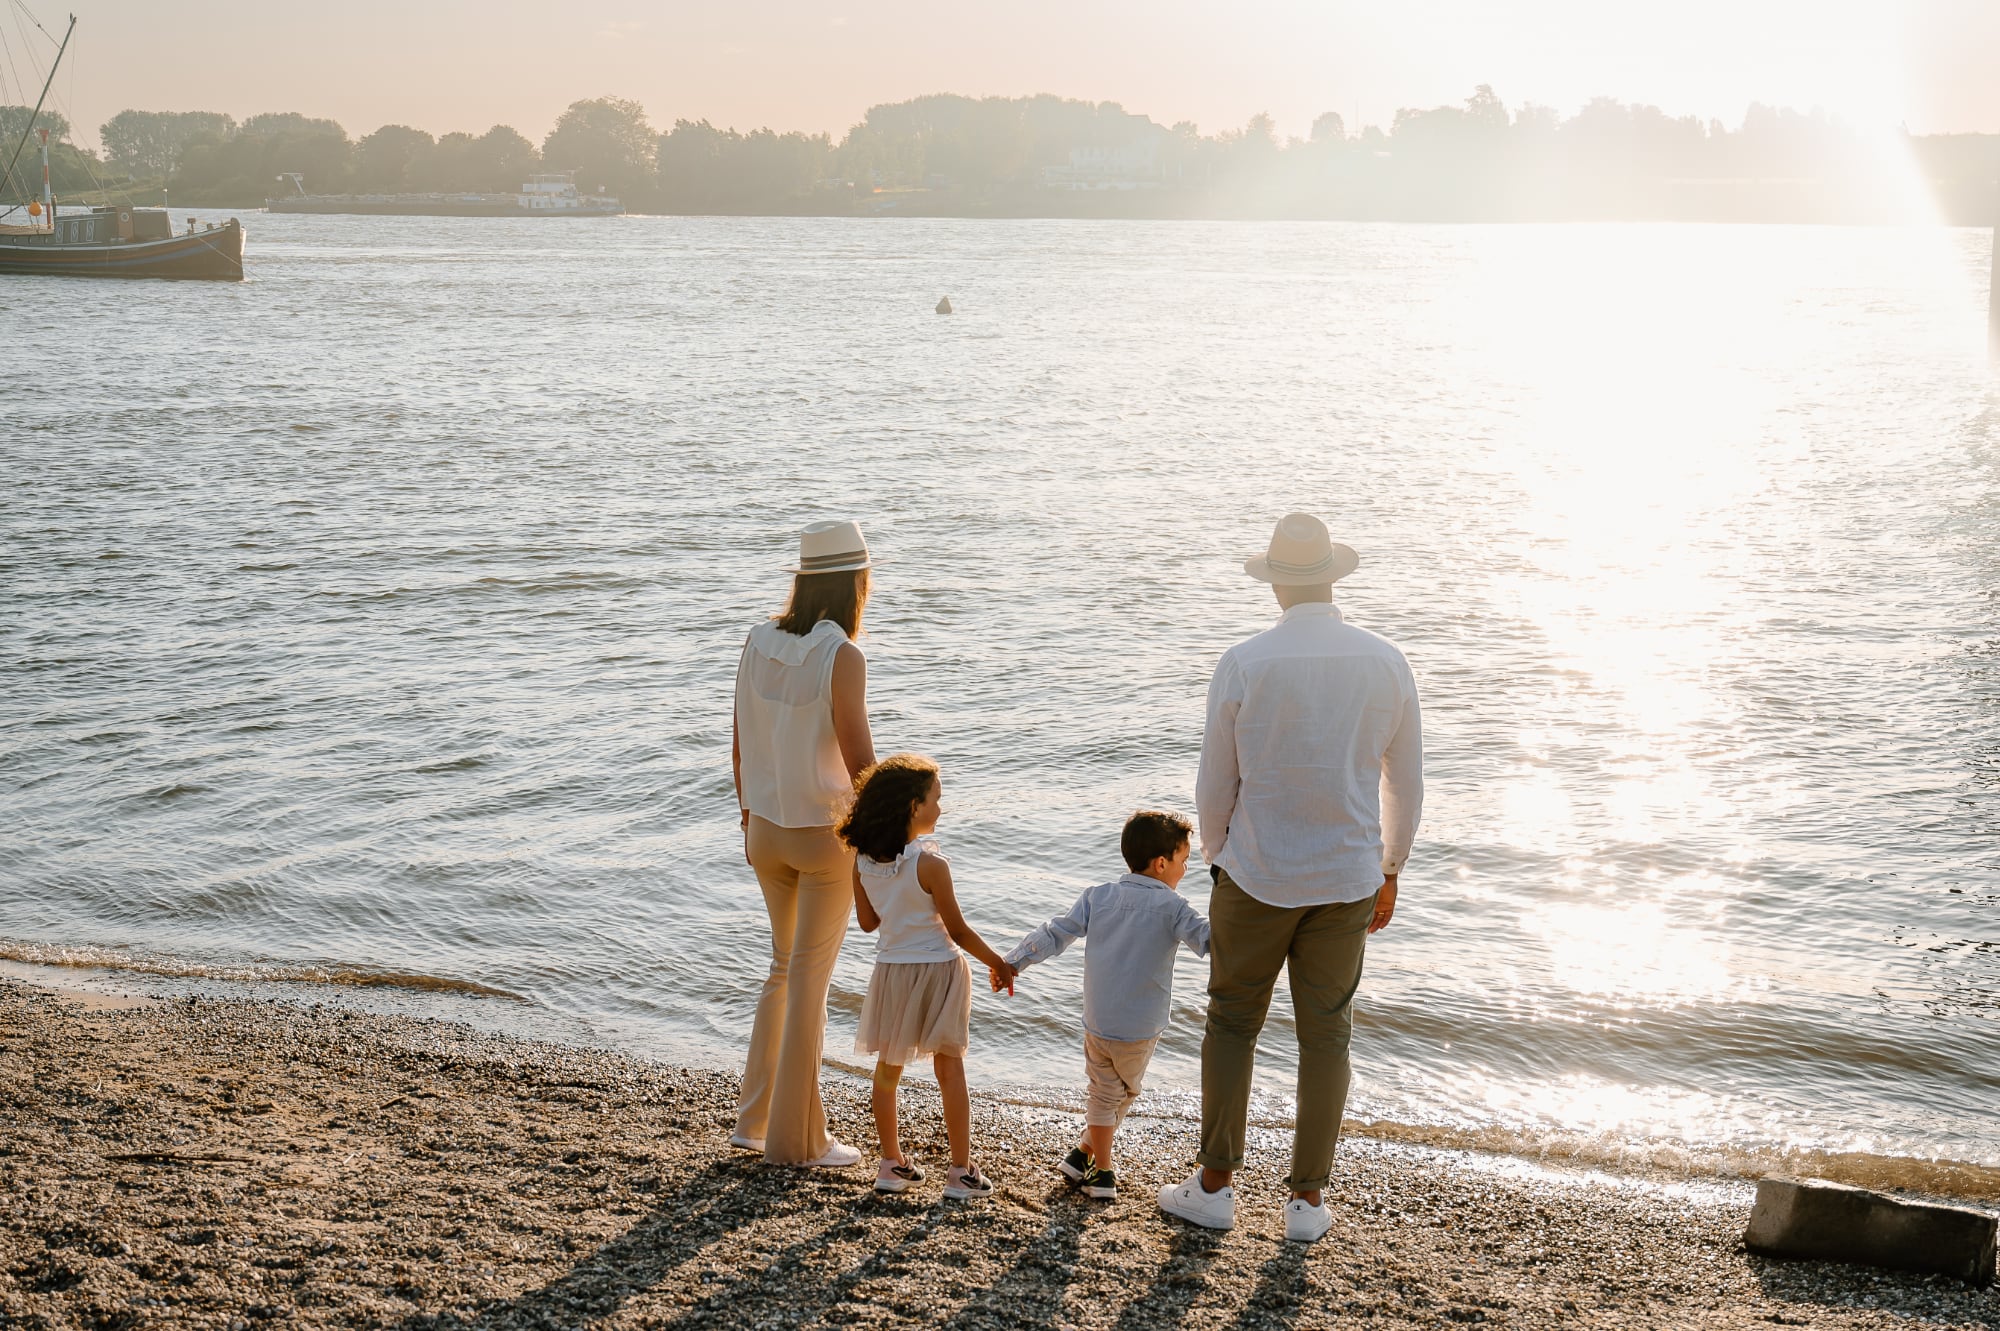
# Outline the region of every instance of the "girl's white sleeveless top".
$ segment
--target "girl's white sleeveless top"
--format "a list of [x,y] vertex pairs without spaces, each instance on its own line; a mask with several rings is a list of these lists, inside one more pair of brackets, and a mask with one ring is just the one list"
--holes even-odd
[[837,649],[849,640],[837,623],[823,619],[804,635],[792,635],[770,621],[753,628],[746,643],[737,675],[735,711],[745,805],[752,814],[789,829],[833,825],[852,787],[832,726],[831,678]]
[[926,838],[911,841],[895,861],[884,863],[862,854],[856,858],[861,887],[881,921],[877,934],[877,963],[921,963],[956,960],[960,954],[950,939],[934,901],[917,881],[920,853],[939,854],[936,843]]

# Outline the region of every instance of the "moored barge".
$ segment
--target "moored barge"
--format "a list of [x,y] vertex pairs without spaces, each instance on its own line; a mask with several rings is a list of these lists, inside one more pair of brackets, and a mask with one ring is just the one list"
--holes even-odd
[[306,194],[301,175],[289,172],[278,177],[294,186],[291,196],[265,200],[267,213],[472,217],[588,217],[617,215],[623,211],[618,198],[580,193],[570,172],[534,175],[514,194],[451,192],[388,194]]

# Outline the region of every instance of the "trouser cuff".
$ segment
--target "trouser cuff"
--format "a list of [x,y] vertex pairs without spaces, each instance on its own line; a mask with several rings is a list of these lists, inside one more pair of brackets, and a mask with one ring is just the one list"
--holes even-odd
[[1206,1151],[1197,1153],[1197,1163],[1205,1168],[1232,1173],[1241,1169],[1243,1164],[1243,1156],[1230,1158],[1212,1154]]

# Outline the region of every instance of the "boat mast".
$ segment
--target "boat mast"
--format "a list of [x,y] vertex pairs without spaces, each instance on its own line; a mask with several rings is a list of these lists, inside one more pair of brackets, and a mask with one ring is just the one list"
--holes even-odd
[[[0,182],[11,180],[20,155],[32,133],[77,22],[74,14],[69,16],[69,26],[62,41],[43,88],[14,151],[4,175],[0,175]],[[43,131],[43,150],[46,157],[46,131]]]

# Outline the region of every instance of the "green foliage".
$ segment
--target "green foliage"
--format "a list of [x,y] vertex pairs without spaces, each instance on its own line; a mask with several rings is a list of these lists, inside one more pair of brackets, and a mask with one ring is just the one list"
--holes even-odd
[[549,170],[577,172],[576,186],[585,193],[604,192],[620,198],[628,205],[652,200],[656,179],[657,137],[647,121],[645,111],[637,102],[609,97],[574,102],[566,109],[542,146],[543,163]]
[[384,126],[353,144],[339,123],[290,113],[262,114],[235,125],[209,112],[205,131],[193,134],[180,149],[169,179],[170,196],[187,200],[249,204],[294,192],[282,174],[299,173],[308,192],[515,192],[540,165],[533,143],[508,126],[495,126],[480,136],[454,132],[434,141],[427,132],[400,125]]
[[125,109],[101,126],[99,132],[108,165],[128,176],[143,179],[163,179],[172,175],[179,167],[181,156],[191,142],[205,138],[227,140],[238,129],[232,117],[216,112],[147,112]]
[[[4,147],[6,157],[0,157],[0,167],[4,167],[6,158],[11,156],[24,131],[29,125],[33,110],[31,105],[0,105],[0,147]],[[49,130],[51,145],[67,143],[71,135],[71,127],[67,118],[45,106],[38,121],[39,126]],[[28,150],[33,150],[35,145],[31,143]]]
[[707,121],[680,121],[658,141],[657,164],[660,198],[668,210],[684,212],[756,213],[793,211],[822,185],[832,166],[835,152],[827,135],[779,134],[764,128],[745,135],[733,130],[717,130]]
[[[39,142],[31,135],[23,144],[23,131],[29,127],[32,106],[0,107],[0,171],[14,161],[13,174],[0,182],[0,208],[40,197],[44,188]],[[49,181],[57,196],[93,193],[108,173],[103,163],[68,141],[70,126],[66,119],[45,109],[38,124],[50,130]],[[21,149],[17,161],[14,156],[17,146]]]
[[364,137],[355,147],[352,180],[355,189],[373,193],[399,193],[435,187],[437,142],[426,132],[399,125],[386,125]]
[[[875,106],[844,137],[718,127],[706,120],[679,120],[659,135],[638,103],[607,97],[571,103],[538,149],[510,127],[432,137],[408,126],[384,126],[353,144],[339,124],[294,113],[259,114],[236,126],[223,114],[122,112],[101,128],[111,170],[146,179],[168,174],[176,199],[247,204],[286,191],[278,173],[302,172],[308,192],[513,192],[536,170],[574,171],[582,191],[614,193],[631,209],[727,213],[878,211],[1105,215],[1486,218],[1680,215],[1761,207],[1747,190],[1789,180],[1825,185],[1824,197],[1865,198],[1870,155],[1857,134],[1825,116],[1752,105],[1739,130],[1600,97],[1567,118],[1532,103],[1510,110],[1491,86],[1480,85],[1459,105],[1398,110],[1390,127],[1348,125],[1333,111],[1315,119],[1308,139],[1283,141],[1268,114],[1210,136],[1186,121],[1167,127],[1117,105],[1046,96],[976,98],[942,94]],[[1926,175],[1951,186],[1983,223],[1996,139],[1910,139]],[[65,143],[52,154],[60,182],[107,170]],[[0,130],[20,130],[26,110],[0,107]]]
[[346,133],[338,123],[331,120],[310,118],[295,112],[265,113],[248,118],[240,127],[242,134],[253,137],[271,137],[287,135],[346,138]]
[[291,189],[278,179],[281,172],[303,173],[309,189],[337,191],[348,185],[354,150],[344,130],[336,122],[310,119],[290,112],[249,117],[230,135],[210,133],[195,137],[184,148],[168,186],[172,197],[249,204]]
[[509,126],[495,126],[474,141],[469,151],[470,188],[492,191],[514,190],[543,166],[540,153],[527,138]]

